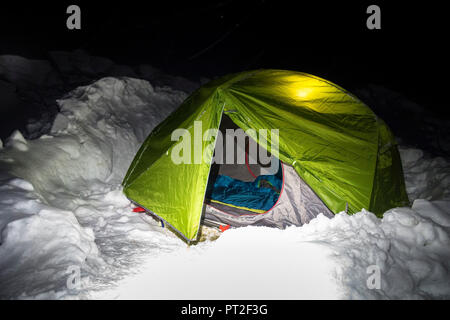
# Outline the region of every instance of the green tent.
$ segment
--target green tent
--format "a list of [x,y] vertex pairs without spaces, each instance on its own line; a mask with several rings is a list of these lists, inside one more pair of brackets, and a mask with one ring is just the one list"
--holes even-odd
[[[256,70],[229,75],[213,81],[201,87],[185,100],[181,106],[151,132],[136,155],[123,181],[124,192],[129,199],[171,226],[188,241],[196,240],[202,217],[218,223],[235,226],[246,225],[268,225],[282,227],[292,224],[298,225],[306,222],[321,213],[330,215],[343,211],[353,214],[364,208],[380,216],[389,208],[408,204],[400,158],[393,135],[385,123],[373,113],[371,109],[350,93],[329,81],[304,73],[279,70]],[[270,151],[274,139],[270,134],[263,138],[254,132],[278,129],[277,143],[278,149],[277,157],[281,164],[282,184],[276,194],[280,197],[269,210],[238,205],[222,197],[220,201],[209,201],[206,190],[218,178],[227,179],[227,186],[240,184],[246,188],[260,176],[252,173],[248,164],[236,164],[235,176],[229,179],[222,174],[213,176],[212,161],[219,130],[226,123],[242,129],[250,139]],[[245,182],[239,181],[241,167],[249,169],[253,177]],[[213,133],[196,144],[189,139],[209,130]],[[187,161],[181,162],[172,160],[174,152]],[[186,129],[174,140],[173,133],[179,128]]]

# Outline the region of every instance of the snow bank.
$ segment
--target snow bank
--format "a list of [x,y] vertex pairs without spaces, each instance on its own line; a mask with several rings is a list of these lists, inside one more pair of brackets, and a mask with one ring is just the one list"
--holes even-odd
[[[450,240],[448,226],[450,222],[449,202],[432,203],[425,200],[416,200],[412,208],[398,208],[388,211],[380,221],[373,213],[363,211],[351,216],[341,213],[330,219],[321,215],[307,225],[280,230],[262,227],[248,227],[226,231],[217,241],[147,259],[136,275],[121,281],[115,289],[94,297],[133,299],[337,299],[399,299],[450,298]],[[380,289],[370,287],[372,268],[377,268],[380,273]]]
[[13,55],[2,55],[0,58],[0,75],[11,83],[19,84],[23,86],[27,86],[40,85],[44,83],[50,85],[54,85],[59,82],[57,72],[52,67],[50,62],[42,60],[35,60]]
[[54,191],[62,188],[74,194],[91,189],[93,183],[120,183],[139,146],[153,127],[168,115],[185,98],[186,94],[168,89],[154,89],[147,81],[127,78],[121,80],[114,78],[105,78],[90,85],[76,89],[63,99],[58,101],[61,110],[55,120],[50,134],[35,140],[26,141],[18,130],[10,137],[6,144],[7,149],[4,156],[0,155],[0,160],[4,157],[14,159],[7,167],[8,171],[31,182],[38,192],[51,202],[57,201]]
[[[105,78],[88,86],[78,88],[62,99],[58,101],[61,111],[56,118],[50,133],[36,140],[26,140],[19,131],[13,133],[0,151],[0,170],[3,174],[0,184],[1,191],[0,204],[1,241],[0,252],[0,298],[20,297],[57,298],[80,297],[80,290],[67,290],[68,268],[73,267],[79,268],[84,289],[94,286],[101,286],[102,282],[117,278],[120,268],[134,261],[127,253],[130,241],[135,244],[134,252],[146,249],[149,242],[156,241],[159,230],[152,233],[142,232],[152,230],[150,225],[131,213],[130,204],[120,190],[120,183],[135,153],[152,128],[177,107],[185,97],[184,93],[167,89],[154,88],[145,80]],[[89,278],[95,278],[96,285],[90,283]]]
[[14,129],[20,129],[26,139],[35,139],[50,132],[52,124],[59,110],[56,100],[68,92],[78,87],[87,85],[106,77],[127,77],[143,79],[151,82],[156,87],[168,87],[189,93],[198,88],[203,80],[190,80],[177,76],[169,75],[149,65],[126,66],[117,64],[111,60],[103,57],[92,56],[82,50],[76,50],[72,52],[53,51],[48,53],[47,60],[35,60],[13,55],[0,55],[0,138],[4,139],[10,135]]
[[[1,292],[3,297],[20,297],[25,298],[29,295],[36,295],[41,298],[58,298],[71,293],[63,289],[57,292],[53,288],[65,288],[71,265],[77,268],[83,267],[83,274],[80,273],[80,280],[85,281],[89,278],[85,275],[92,272],[102,272],[101,267],[104,263],[99,255],[97,246],[94,241],[94,235],[91,229],[82,227],[72,212],[60,210],[44,205],[31,197],[25,190],[22,191],[20,187],[14,188],[12,183],[8,183],[14,193],[19,197],[15,199],[10,197],[6,200],[15,201],[10,208],[9,216],[10,222],[2,221],[2,244],[0,248]],[[1,211],[3,219],[7,216]]]
[[[61,110],[52,125],[50,133],[35,140],[28,140],[17,130],[0,147],[0,298],[168,298],[239,299],[356,298],[373,299],[406,298],[450,298],[450,232],[449,163],[442,158],[431,158],[418,149],[401,149],[408,193],[413,204],[411,208],[390,209],[381,220],[365,210],[350,217],[342,213],[331,219],[321,216],[304,226],[282,230],[260,227],[248,227],[226,231],[215,241],[208,240],[190,248],[172,233],[151,219],[131,211],[131,204],[122,193],[120,182],[136,151],[151,129],[179,105],[186,94],[167,88],[155,88],[145,81],[127,78],[104,78],[88,86],[80,87],[57,102]],[[370,288],[372,270],[379,270],[380,288]]]
[[450,162],[441,157],[433,158],[425,154],[422,150],[418,149],[400,147],[399,149],[401,156],[404,172],[407,190],[410,200],[418,199],[421,198],[431,200],[450,200]]

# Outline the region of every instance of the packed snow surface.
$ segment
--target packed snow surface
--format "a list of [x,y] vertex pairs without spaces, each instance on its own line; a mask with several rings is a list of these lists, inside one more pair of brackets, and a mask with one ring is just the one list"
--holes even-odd
[[381,220],[365,210],[351,216],[341,213],[330,219],[321,215],[306,225],[282,230],[260,227],[250,227],[227,230],[216,240],[204,229],[207,240],[189,247],[174,234],[143,214],[133,213],[131,204],[123,194],[120,183],[138,148],[150,131],[183,101],[185,93],[167,88],[154,87],[146,81],[129,78],[104,78],[90,85],[80,87],[58,101],[60,109],[50,133],[29,141],[18,131],[0,145],[0,298],[45,299],[132,298],[212,299],[297,299],[301,298],[356,299],[450,298],[450,164],[443,158],[431,158],[418,149],[400,148],[411,207],[390,209]]

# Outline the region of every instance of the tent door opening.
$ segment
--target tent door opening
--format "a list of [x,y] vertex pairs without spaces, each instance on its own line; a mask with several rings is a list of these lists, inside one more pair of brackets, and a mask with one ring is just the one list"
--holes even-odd
[[[259,214],[267,212],[276,204],[281,194],[283,182],[283,175],[281,161],[269,153],[258,144],[232,121],[225,113],[219,129],[223,137],[222,145],[217,145],[214,154],[215,159],[211,167],[205,198],[205,203],[225,212],[231,212],[235,214]],[[264,159],[260,158],[261,152],[265,155]],[[253,144],[253,148],[249,145]]]

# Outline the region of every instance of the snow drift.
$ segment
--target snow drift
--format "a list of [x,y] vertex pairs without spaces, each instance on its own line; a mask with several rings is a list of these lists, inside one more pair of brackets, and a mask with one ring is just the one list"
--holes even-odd
[[[385,298],[450,298],[450,165],[444,158],[431,158],[418,149],[400,148],[410,200],[414,201],[411,208],[396,208],[389,210],[381,220],[364,210],[352,216],[341,213],[331,219],[320,216],[307,225],[280,230],[261,227],[249,227],[226,231],[215,241],[208,240],[190,248],[168,230],[160,228],[153,220],[131,212],[131,204],[122,194],[120,183],[137,149],[150,131],[183,101],[187,94],[168,88],[154,87],[144,80],[109,77],[76,89],[58,102],[60,110],[49,133],[35,140],[26,140],[18,130],[0,145],[0,298],[59,298],[205,298],[243,299],[352,298],[374,299]],[[381,289],[368,289],[368,267],[375,265],[381,270]],[[218,279],[217,274],[229,275],[224,279]]]
[[142,235],[154,241],[157,237],[148,236],[139,230],[149,230],[149,225],[136,216],[130,214],[129,201],[122,195],[119,186],[132,158],[149,131],[179,105],[186,94],[168,89],[155,89],[145,80],[105,78],[93,84],[76,89],[69,96],[57,102],[62,110],[56,118],[50,134],[41,136],[38,140],[26,140],[17,130],[6,142],[0,153],[1,182],[0,213],[1,242],[0,251],[0,297],[36,296],[46,298],[56,298],[71,294],[60,288],[66,288],[67,271],[70,266],[80,266],[82,278],[104,278],[117,279],[118,275],[113,274],[109,267],[133,262],[127,254],[129,244],[134,242],[135,250],[139,250],[139,239]]

